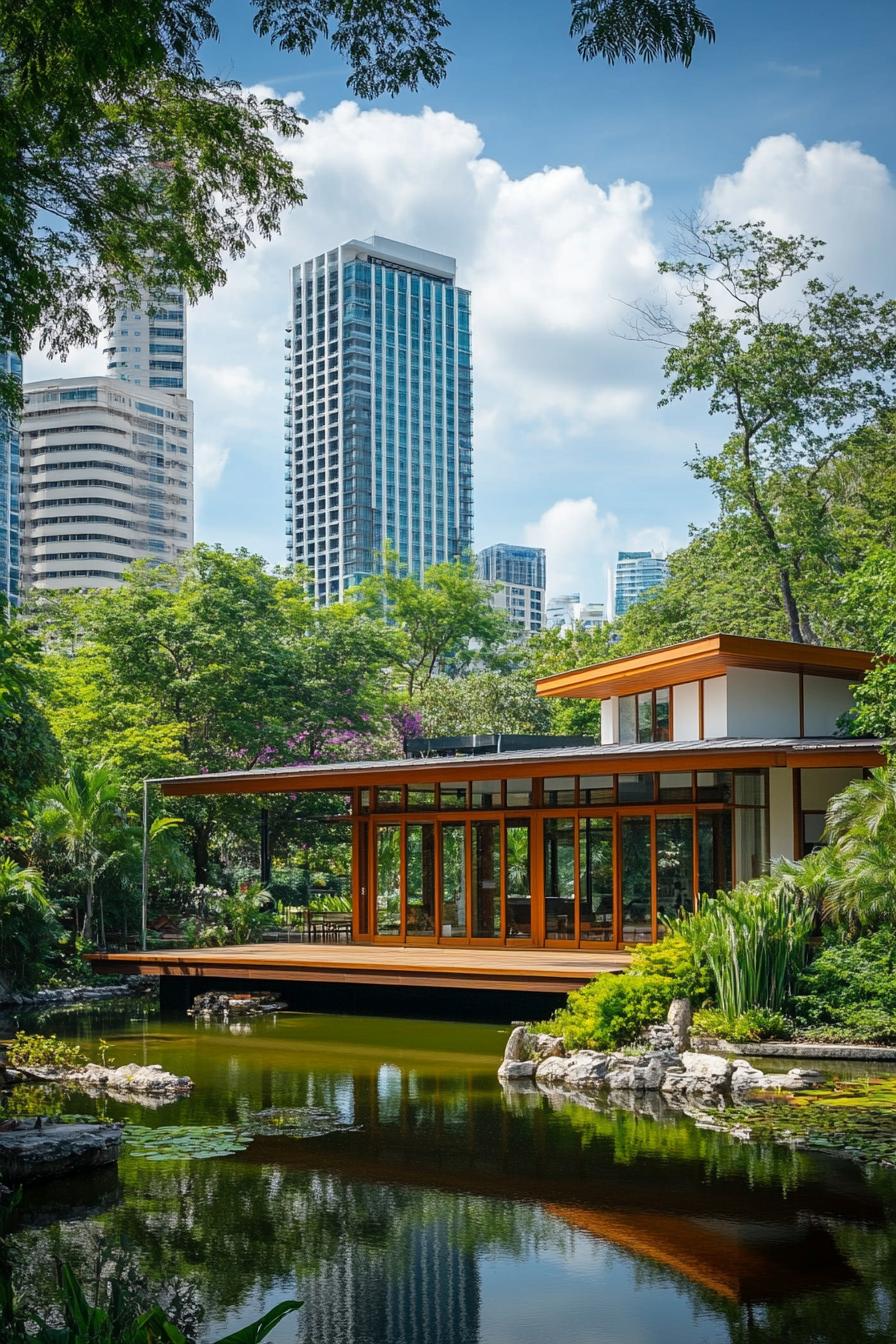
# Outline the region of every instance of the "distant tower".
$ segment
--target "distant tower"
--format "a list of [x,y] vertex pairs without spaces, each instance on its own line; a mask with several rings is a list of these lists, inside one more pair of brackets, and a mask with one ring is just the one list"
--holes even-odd
[[[0,410],[0,594],[12,605],[17,604],[20,594],[20,439],[17,422],[4,410]],[[11,352],[0,350],[0,373],[10,376],[21,385],[22,367],[20,358]]]
[[477,558],[477,573],[484,582],[497,586],[491,597],[492,605],[497,609],[505,611],[512,622],[530,634],[539,632],[544,626],[545,612],[546,564],[544,549],[504,544],[496,544],[479,551]]
[[145,388],[184,392],[186,388],[186,332],[184,291],[176,286],[169,286],[153,297],[144,292],[139,304],[133,305],[122,300],[106,348],[108,376]]
[[668,577],[668,561],[661,553],[652,551],[619,551],[616,565],[614,613],[616,618],[622,617],[632,604],[647,591],[664,582]]
[[456,261],[450,257],[376,236],[365,241],[351,240],[292,269],[291,317],[286,336],[285,448],[287,554],[290,560],[310,570],[315,598],[320,604],[339,600],[349,588],[380,568],[380,556],[389,542],[411,574],[421,576],[429,565],[462,557],[471,550],[473,524],[470,294],[456,285]]

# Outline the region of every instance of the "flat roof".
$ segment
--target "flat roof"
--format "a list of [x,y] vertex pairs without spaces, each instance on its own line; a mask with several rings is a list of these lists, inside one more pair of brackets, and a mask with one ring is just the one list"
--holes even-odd
[[422,785],[456,780],[553,776],[578,773],[608,773],[660,769],[691,770],[793,766],[816,768],[832,765],[865,768],[883,764],[881,739],[809,738],[727,739],[531,750],[458,757],[433,757],[275,767],[151,779],[168,796],[329,791],[374,785],[387,787],[414,783]]
[[873,666],[874,656],[867,652],[721,634],[716,634],[678,644],[544,677],[535,682],[538,695],[601,699],[724,674],[730,667],[743,667],[859,680]]

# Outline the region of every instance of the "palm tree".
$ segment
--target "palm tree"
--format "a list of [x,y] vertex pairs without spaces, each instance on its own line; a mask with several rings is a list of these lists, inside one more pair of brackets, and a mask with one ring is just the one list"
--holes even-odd
[[831,800],[828,808],[825,837],[828,842],[828,878],[824,898],[825,914],[852,927],[875,926],[892,919],[896,911],[896,768],[890,766],[873,769],[867,778],[855,780]]
[[847,838],[852,833],[861,833],[874,836],[881,830],[896,838],[896,767],[889,766],[873,769],[867,778],[853,780],[841,793],[834,796],[829,803],[826,821],[826,840],[835,843]]
[[[125,818],[121,802],[121,784],[113,768],[104,761],[93,767],[81,767],[72,763],[66,767],[62,781],[41,790],[37,797],[36,826],[50,843],[63,845],[73,865],[83,873],[85,882],[85,910],[81,936],[92,940],[94,919],[94,897],[97,878],[119,856],[126,842],[123,830]],[[103,913],[101,908],[101,934],[105,942]]]

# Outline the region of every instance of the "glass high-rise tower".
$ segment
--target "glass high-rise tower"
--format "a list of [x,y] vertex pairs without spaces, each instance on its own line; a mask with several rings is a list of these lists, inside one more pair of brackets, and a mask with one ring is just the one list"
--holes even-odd
[[287,547],[290,560],[309,569],[317,602],[338,601],[349,588],[379,569],[384,546],[391,544],[409,571],[421,577],[428,565],[464,556],[472,547],[472,447],[470,294],[457,286],[455,259],[377,236],[365,241],[353,240],[297,266],[292,271],[292,313],[286,336],[285,423]]
[[180,392],[186,390],[186,331],[184,290],[172,285],[153,297],[144,291],[140,303],[134,305],[122,299],[105,351],[109,376],[144,388]]
[[667,579],[669,571],[666,557],[655,551],[619,551],[616,564],[614,613],[616,618],[621,617],[640,596]]
[[[9,604],[17,604],[20,594],[20,442],[18,424],[5,410],[0,409],[0,594]],[[0,372],[22,383],[22,366],[20,358],[11,352],[0,349]]]

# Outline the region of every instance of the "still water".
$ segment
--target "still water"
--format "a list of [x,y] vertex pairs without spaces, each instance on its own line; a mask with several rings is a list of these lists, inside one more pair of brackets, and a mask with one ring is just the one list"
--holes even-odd
[[85,1269],[104,1255],[118,1254],[190,1310],[202,1307],[201,1339],[216,1339],[288,1296],[305,1302],[271,1337],[278,1344],[673,1344],[755,1344],[890,1341],[896,1336],[896,1179],[890,1171],[867,1171],[853,1162],[742,1144],[696,1127],[687,1118],[593,1111],[524,1091],[504,1093],[495,1078],[507,1031],[496,1026],[364,1017],[282,1014],[238,1029],[120,1005],[102,1014],[58,1016],[41,1027],[78,1038],[95,1059],[103,1037],[115,1062],[158,1063],[195,1079],[193,1096],[156,1109],[69,1097],[65,1108],[149,1125],[242,1125],[256,1112],[291,1107],[294,1132],[257,1136],[243,1152],[217,1158],[163,1161],[125,1151],[117,1171],[31,1191],[20,1238],[37,1288],[59,1251]]

